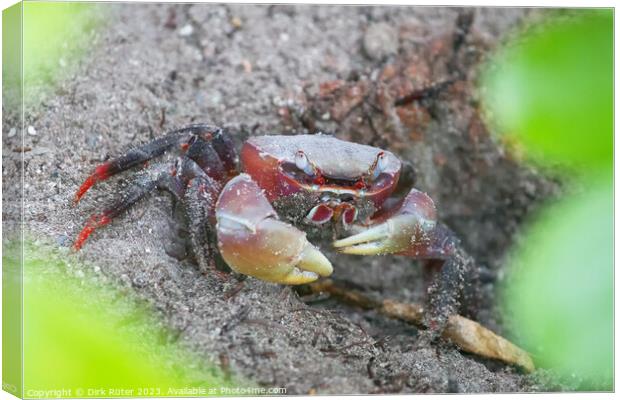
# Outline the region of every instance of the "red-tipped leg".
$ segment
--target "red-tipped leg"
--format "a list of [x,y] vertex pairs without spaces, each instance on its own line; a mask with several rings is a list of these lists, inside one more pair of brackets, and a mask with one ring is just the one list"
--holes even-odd
[[[166,171],[166,165],[155,164],[150,167],[148,171],[137,179],[134,182],[126,191],[123,196],[118,199],[112,204],[100,213],[91,216],[82,230],[77,237],[73,247],[74,250],[79,250],[90,235],[97,229],[109,223],[116,217],[153,190],[162,182],[162,178],[170,176]],[[159,177],[155,180],[150,176],[149,172]]]
[[111,163],[105,163],[98,166],[95,170],[84,182],[80,187],[76,193],[74,198],[74,202],[77,203],[90,188],[99,181],[103,181],[111,176],[110,171]]
[[95,184],[116,174],[153,159],[169,151],[175,151],[180,154],[187,153],[187,157],[193,160],[208,174],[216,179],[225,172],[231,175],[235,173],[237,158],[232,141],[222,129],[212,126],[201,124],[197,124],[171,132],[152,141],[132,149],[123,155],[98,166],[77,191],[74,201],[78,202],[85,193]]
[[241,174],[227,183],[218,200],[216,207],[218,246],[222,257],[231,268],[240,273],[268,281],[286,284],[302,284],[314,281],[321,276],[329,276],[332,272],[332,265],[324,255],[306,239],[306,234],[286,223],[279,220],[274,210],[257,184],[246,174]]
[[74,201],[78,202],[85,194],[95,184],[121,172],[149,161],[169,151],[178,156],[172,164],[152,163],[142,171],[132,185],[124,191],[123,195],[102,212],[91,217],[77,238],[73,247],[76,250],[80,249],[89,236],[97,229],[109,222],[155,188],[163,189],[169,192],[178,200],[184,203],[190,218],[191,225],[190,229],[196,255],[202,269],[209,267],[213,232],[210,228],[215,200],[221,186],[220,182],[236,174],[237,156],[232,141],[225,131],[219,128],[203,124],[196,124],[177,130],[143,145],[133,148],[123,155],[98,166],[76,192]]
[[92,216],[77,237],[73,247],[75,251],[79,250],[87,239],[96,229],[101,227],[111,222],[111,218],[105,215],[105,214],[97,214]]

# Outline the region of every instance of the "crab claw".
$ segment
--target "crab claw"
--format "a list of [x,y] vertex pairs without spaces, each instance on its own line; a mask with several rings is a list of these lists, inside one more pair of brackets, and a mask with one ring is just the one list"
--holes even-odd
[[[332,244],[339,252],[348,254],[363,255],[402,254],[417,256],[423,256],[433,238],[436,224],[436,212],[434,204],[428,195],[413,188],[395,210],[376,219],[373,226],[354,235],[336,241]],[[356,229],[364,229],[359,224]]]
[[292,285],[308,283],[316,280],[321,276],[329,276],[333,270],[331,263],[321,252],[306,239],[305,233],[278,219],[276,212],[267,200],[264,193],[248,174],[241,174],[228,182],[220,195],[216,207],[218,246],[222,256],[228,265],[237,272],[267,281]]

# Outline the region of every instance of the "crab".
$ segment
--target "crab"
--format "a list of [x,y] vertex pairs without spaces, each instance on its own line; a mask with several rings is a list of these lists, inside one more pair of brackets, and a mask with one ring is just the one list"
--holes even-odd
[[[320,249],[308,240],[306,232],[332,232],[331,246],[340,253],[355,255],[380,255],[391,254],[432,261],[441,268],[429,294],[430,327],[440,324],[454,311],[463,282],[464,260],[456,236],[444,225],[438,222],[436,208],[432,199],[422,191],[412,188],[400,199],[394,196],[403,165],[399,158],[389,151],[366,145],[341,140],[329,134],[255,136],[248,138],[238,154],[229,134],[222,128],[204,124],[198,124],[176,130],[98,166],[79,188],[75,196],[76,204],[93,185],[138,165],[146,165],[135,180],[111,206],[90,217],[74,243],[77,251],[95,230],[105,225],[146,195],[156,189],[168,191],[183,204],[188,216],[191,242],[200,268],[205,271],[212,270],[215,255],[219,255],[233,271],[266,281],[289,285],[305,284],[333,274],[333,265]],[[151,161],[159,157],[168,158],[157,162]]]

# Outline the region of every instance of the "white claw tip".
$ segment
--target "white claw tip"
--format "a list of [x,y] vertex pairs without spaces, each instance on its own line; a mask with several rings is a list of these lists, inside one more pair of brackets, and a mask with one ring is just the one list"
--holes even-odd
[[316,273],[322,276],[330,276],[333,272],[333,268],[331,262],[317,249],[311,244],[308,242],[302,251],[298,267],[304,271],[308,271]]

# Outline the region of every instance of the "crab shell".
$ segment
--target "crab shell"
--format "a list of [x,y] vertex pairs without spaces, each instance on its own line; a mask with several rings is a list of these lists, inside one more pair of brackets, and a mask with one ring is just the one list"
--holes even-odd
[[[328,135],[317,134],[315,135],[275,136],[260,136],[252,137],[245,142],[241,151],[241,159],[244,169],[265,192],[269,202],[303,191],[321,194],[326,193],[331,195],[355,198],[364,198],[374,203],[377,210],[395,189],[401,169],[401,162],[396,156],[389,152],[375,147],[343,141]],[[300,151],[304,153],[309,161],[317,168],[323,178],[319,184],[295,166],[295,156]],[[380,152],[384,155],[381,171],[374,179],[366,180],[364,185],[360,186],[359,181],[367,177]]]

